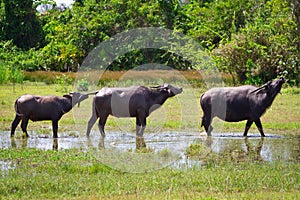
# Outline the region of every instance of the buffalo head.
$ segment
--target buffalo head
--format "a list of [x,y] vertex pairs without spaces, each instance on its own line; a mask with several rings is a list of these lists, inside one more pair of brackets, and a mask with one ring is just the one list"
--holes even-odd
[[165,84],[153,87],[151,88],[155,88],[159,91],[163,91],[167,92],[169,97],[172,97],[178,94],[182,93],[183,89],[181,88],[176,87],[169,84],[166,84],[165,82]]
[[[70,92],[69,96],[70,95],[72,99],[72,106],[76,105],[78,102],[78,107],[80,106],[80,102],[81,102],[86,99],[88,98],[88,94],[84,94],[77,92]],[[63,95],[66,96],[68,95]]]
[[262,92],[267,94],[271,96],[275,96],[280,92],[282,85],[287,81],[282,77],[273,81],[270,81],[258,88],[252,91],[251,93],[255,93],[257,94]]

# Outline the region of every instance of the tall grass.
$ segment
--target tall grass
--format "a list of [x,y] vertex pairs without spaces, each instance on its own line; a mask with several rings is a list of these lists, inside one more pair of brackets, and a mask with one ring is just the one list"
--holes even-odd
[[[204,81],[200,71],[192,70],[185,71],[169,70],[146,70],[142,71],[134,70],[128,71],[86,71],[88,72],[82,71],[77,73],[71,72],[64,73],[60,72],[44,71],[24,72],[24,80],[35,82],[44,82],[47,84],[52,84],[56,83],[57,77],[65,76],[69,78],[74,85],[74,81],[79,81],[85,79],[91,83],[100,87],[110,85],[116,84],[116,82],[127,81],[127,85],[138,84],[137,80],[143,80],[144,83],[152,84],[157,83],[157,80],[168,82],[180,81],[179,82],[185,81],[195,87],[204,87],[205,82]],[[232,84],[231,77],[227,74],[222,73],[221,76],[224,83],[230,85]],[[214,81],[215,77],[206,75],[206,81]]]
[[8,65],[4,62],[0,62],[0,84],[15,83],[22,83],[24,78],[23,72],[24,71],[20,70],[14,66],[8,67]]
[[70,72],[64,72],[66,73],[51,71],[36,71],[32,72],[24,71],[24,80],[32,82],[43,82],[47,84],[55,84],[57,80],[57,77],[66,76],[73,81],[74,81],[76,77],[76,73]]

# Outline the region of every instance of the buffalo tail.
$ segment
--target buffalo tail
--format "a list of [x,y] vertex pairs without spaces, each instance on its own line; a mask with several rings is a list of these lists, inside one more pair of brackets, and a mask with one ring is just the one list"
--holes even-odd
[[22,117],[23,115],[24,114],[20,114],[18,111],[18,98],[15,102],[14,106],[17,117],[18,116]]

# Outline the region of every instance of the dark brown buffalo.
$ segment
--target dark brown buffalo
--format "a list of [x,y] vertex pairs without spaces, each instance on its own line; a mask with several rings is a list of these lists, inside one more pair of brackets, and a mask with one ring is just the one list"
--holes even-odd
[[246,127],[245,126],[244,136],[247,136],[248,131],[253,122],[255,123],[262,137],[265,136],[260,119],[260,118],[271,105],[276,96],[280,91],[282,86],[285,82],[284,78],[280,78],[271,82],[271,81],[258,88],[253,86],[226,87],[224,88],[213,88],[209,90],[202,95],[200,100],[200,104],[204,114],[202,120],[202,127],[203,125],[209,137],[213,128],[212,128],[211,124],[212,120],[216,115],[219,118],[228,122],[236,122],[244,120],[247,120]]
[[96,92],[93,101],[92,115],[88,123],[87,132],[87,136],[89,136],[92,127],[95,123],[98,118],[100,118],[98,127],[103,138],[105,134],[104,128],[106,121],[109,115],[120,117],[136,117],[136,132],[137,136],[143,136],[144,130],[146,126],[146,119],[150,113],[158,108],[170,97],[172,97],[182,92],[182,88],[178,88],[168,84],[164,84],[159,86],[150,88],[142,86],[134,86],[126,88],[104,88]]
[[27,130],[28,121],[39,121],[50,120],[52,121],[53,135],[54,138],[57,138],[58,122],[64,114],[70,111],[74,105],[78,104],[79,107],[80,102],[88,98],[88,95],[75,92],[69,94],[62,97],[54,96],[40,96],[27,94],[20,97],[15,101],[15,109],[16,115],[11,127],[11,136],[14,136],[15,130],[22,119],[21,128],[28,138],[29,136]]

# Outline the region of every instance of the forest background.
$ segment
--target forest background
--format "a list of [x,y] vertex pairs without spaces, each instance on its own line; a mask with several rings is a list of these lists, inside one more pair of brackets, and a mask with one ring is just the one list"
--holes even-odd
[[[0,84],[25,81],[24,71],[43,71],[76,72],[87,55],[100,43],[119,33],[129,30],[142,27],[161,27],[185,34],[199,43],[214,60],[219,70],[230,75],[234,84],[261,84],[280,75],[284,74],[289,80],[289,84],[299,86],[300,82],[299,68],[300,54],[300,5],[299,0],[175,0],[76,0],[71,7],[56,4],[54,0],[0,0]],[[198,68],[174,53],[159,49],[137,49],[119,57],[109,66],[109,70],[128,70],[147,63],[161,63],[178,70],[190,70]]]

